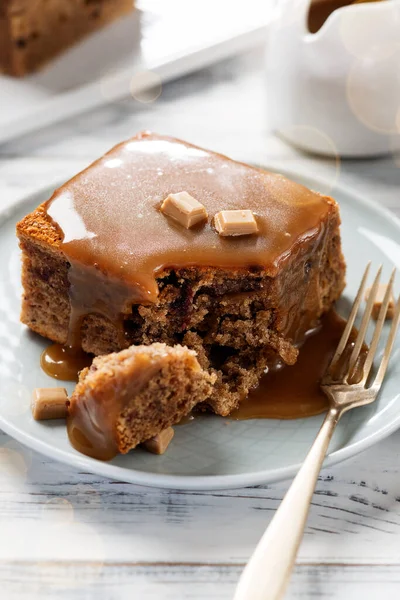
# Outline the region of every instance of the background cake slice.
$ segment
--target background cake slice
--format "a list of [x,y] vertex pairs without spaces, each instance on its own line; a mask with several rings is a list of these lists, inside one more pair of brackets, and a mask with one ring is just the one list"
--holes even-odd
[[86,368],[80,375],[79,381],[70,399],[69,414],[67,422],[69,437],[73,445],[82,452],[96,458],[107,460],[119,453],[125,453],[159,434],[168,427],[177,423],[185,416],[200,402],[211,395],[212,387],[215,377],[202,370],[196,358],[196,353],[181,346],[169,347],[164,344],[157,343],[147,346],[133,346],[121,352],[95,358],[90,368]]
[[[206,405],[221,415],[228,415],[258,382],[265,370],[280,361],[291,366],[297,359],[298,347],[309,329],[316,326],[320,317],[340,295],[344,286],[345,266],[341,250],[339,208],[334,200],[314,192],[277,174],[269,173],[171,138],[144,133],[118,146],[55,192],[52,198],[22,220],[17,227],[23,254],[23,280],[24,292],[21,319],[34,331],[56,342],[82,348],[97,355],[117,351],[129,346],[161,342],[171,345],[182,344],[196,350],[201,366],[216,375],[217,381]],[[188,229],[163,214],[160,208],[164,199],[183,190],[205,207],[208,221]],[[257,220],[257,233],[230,238],[219,236],[212,219],[220,210],[251,210]]]
[[102,27],[118,17],[128,13],[133,9],[133,0],[0,0],[0,70],[11,75],[22,76],[35,70],[86,35]]

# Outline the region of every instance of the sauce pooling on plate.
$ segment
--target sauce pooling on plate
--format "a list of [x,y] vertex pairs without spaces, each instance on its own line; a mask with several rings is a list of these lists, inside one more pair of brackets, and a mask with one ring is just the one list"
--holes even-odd
[[[320,382],[336,349],[345,326],[346,322],[333,311],[323,317],[319,328],[309,334],[300,350],[298,360],[293,366],[278,368],[267,373],[262,379],[259,386],[240,404],[239,408],[232,413],[231,417],[238,420],[260,418],[291,419],[309,417],[322,413],[328,409],[328,400],[320,388]],[[346,351],[351,351],[353,341],[357,335],[354,328]],[[364,356],[361,352],[361,362]]]
[[52,344],[43,351],[41,357],[41,366],[43,371],[48,375],[58,380],[71,381],[78,381],[79,372],[90,365],[93,357],[79,349],[58,344]]
[[[296,364],[290,367],[279,365],[279,368],[271,369],[262,379],[259,386],[241,404],[229,417],[239,420],[260,418],[281,419],[290,419],[310,417],[321,413],[327,410],[328,404],[327,398],[320,389],[320,382],[337,346],[345,326],[345,321],[333,311],[331,311],[322,318],[320,327],[309,333],[301,349]],[[42,355],[42,365],[46,373],[58,379],[77,381],[79,370],[89,365],[91,361],[90,355],[82,353],[78,358],[74,352],[68,354],[61,346],[53,345]],[[182,425],[192,420],[196,416],[192,414],[181,420]],[[357,331],[353,330],[348,348],[350,350]]]

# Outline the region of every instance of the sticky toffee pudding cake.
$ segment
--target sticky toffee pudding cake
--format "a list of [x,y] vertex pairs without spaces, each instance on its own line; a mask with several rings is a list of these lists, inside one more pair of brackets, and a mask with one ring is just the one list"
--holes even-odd
[[88,34],[104,26],[119,17],[132,11],[134,2],[129,0],[0,0],[0,71],[10,75],[21,76],[37,70],[45,63],[70,46]]
[[[212,393],[204,399],[203,408],[224,416],[229,415],[258,383],[266,369],[279,361],[292,366],[297,360],[299,344],[340,295],[344,286],[345,265],[341,250],[339,210],[335,200],[312,191],[279,175],[246,165],[175,139],[145,132],[119,145],[56,191],[51,198],[22,220],[17,227],[23,258],[23,300],[21,320],[33,330],[57,343],[98,355],[119,351],[132,345],[166,344],[170,346],[180,344],[196,351],[200,366],[216,377]],[[177,217],[171,218],[160,209],[171,193],[175,198],[183,192],[184,227],[179,221],[179,201]],[[188,214],[199,207],[197,202],[204,206],[204,221],[191,224]],[[225,228],[222,235],[215,229],[214,216],[226,210]],[[241,232],[249,235],[237,235],[236,215],[246,213]]]
[[141,443],[147,442],[171,426],[177,423],[197,405],[211,394],[215,376],[201,369],[194,351],[181,346],[172,347],[159,343],[155,343],[148,346],[133,346],[126,350],[95,358],[91,366],[80,373],[79,381],[71,397],[67,422],[68,432],[72,445],[85,454],[108,461],[118,453],[126,453]]

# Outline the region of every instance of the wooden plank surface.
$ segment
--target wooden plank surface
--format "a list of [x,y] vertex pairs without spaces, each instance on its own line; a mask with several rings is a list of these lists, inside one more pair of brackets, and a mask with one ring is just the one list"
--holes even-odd
[[[240,573],[240,567],[228,565],[211,566],[203,565],[184,566],[115,564],[100,568],[96,565],[29,564],[24,563],[10,566],[5,572],[0,563],[0,579],[5,583],[3,590],[8,600],[19,600],[23,598],[61,599],[86,600],[96,598],[111,600],[174,600],[185,598],[192,600],[228,600],[233,597],[234,587]],[[398,600],[400,577],[400,566],[382,566],[371,568],[370,566],[350,567],[346,565],[308,565],[296,567],[287,595],[287,600],[319,599],[324,600],[342,600],[348,598],[367,600],[376,600],[380,598],[387,600]]]
[[[0,431],[0,598],[30,600],[53,598],[81,600],[172,599],[231,598],[237,577],[287,488],[288,483],[219,492],[182,492],[145,488],[107,480],[63,466],[25,449]],[[392,156],[372,161],[333,161],[300,154],[268,131],[267,100],[263,77],[263,53],[255,52],[165,86],[159,100],[151,105],[141,105],[133,100],[126,100],[34,136],[0,147],[0,205],[10,205],[28,194],[66,179],[115,143],[143,128],[169,133],[248,161],[269,165],[279,170],[295,170],[326,177],[332,188],[337,180],[351,184],[362,194],[400,214],[400,162]],[[400,594],[400,432],[352,460],[322,472],[314,497],[311,513],[288,598],[354,599],[398,598]]]

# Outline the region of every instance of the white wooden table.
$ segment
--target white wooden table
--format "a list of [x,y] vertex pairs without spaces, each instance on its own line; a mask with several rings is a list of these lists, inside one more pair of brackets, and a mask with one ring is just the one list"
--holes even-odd
[[[230,599],[241,570],[287,488],[289,483],[213,493],[162,491],[107,480],[63,466],[25,449],[0,431],[0,599],[5,600],[46,600],[50,598],[82,600],[169,599]],[[169,133],[245,160],[268,164],[279,169],[300,169],[334,178],[337,170],[332,162],[298,154],[267,132],[261,51],[246,56],[226,62],[166,86],[159,100],[149,106],[127,100],[0,148],[0,202],[10,204],[29,193],[67,178],[115,143],[143,128]],[[400,432],[351,461],[322,472],[313,501],[311,513],[288,598],[396,599],[400,597]],[[400,165],[391,157],[382,160],[342,162],[339,176],[371,198],[400,214]]]

